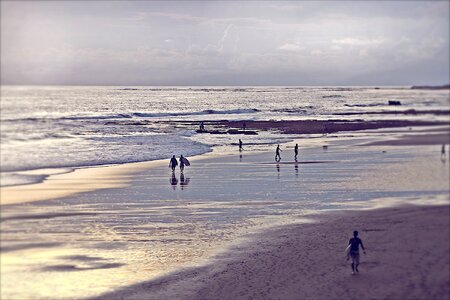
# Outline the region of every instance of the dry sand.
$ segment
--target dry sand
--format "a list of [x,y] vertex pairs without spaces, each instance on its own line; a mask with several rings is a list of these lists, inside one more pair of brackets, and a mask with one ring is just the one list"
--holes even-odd
[[[449,299],[450,287],[449,258],[450,254],[449,235],[449,206],[422,207],[414,206],[354,212],[338,212],[322,215],[319,223],[292,225],[276,228],[252,238],[250,242],[243,246],[237,247],[223,254],[211,265],[188,270],[163,278],[129,287],[111,294],[103,295],[100,299],[417,299]],[[345,261],[344,249],[353,230],[358,230],[367,250],[367,255],[361,254],[360,274],[352,276],[349,262]]]

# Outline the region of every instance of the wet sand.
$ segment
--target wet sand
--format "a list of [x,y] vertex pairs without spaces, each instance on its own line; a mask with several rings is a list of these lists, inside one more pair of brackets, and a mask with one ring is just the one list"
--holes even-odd
[[[129,287],[114,293],[104,295],[97,299],[417,299],[449,299],[450,286],[449,259],[449,205],[444,206],[424,207],[411,206],[355,212],[334,212],[317,217],[320,223],[293,225],[276,228],[252,237],[245,245],[234,248],[219,256],[213,264],[176,273],[170,276]],[[351,275],[350,263],[345,260],[344,249],[354,229],[358,230],[367,250],[367,255],[361,254],[360,274]]]
[[444,133],[436,134],[431,133],[427,134],[420,134],[404,135],[394,139],[388,140],[378,141],[365,144],[367,146],[387,145],[392,146],[420,145],[435,145],[450,144],[450,135],[449,131]]
[[[138,284],[104,295],[97,299],[111,298],[120,299],[384,299],[449,299],[450,287],[450,245],[449,241],[450,219],[449,201],[448,197],[443,201],[447,205],[435,206],[409,206],[401,205],[396,207],[359,211],[333,212],[310,216],[312,223],[282,226],[273,228],[247,238],[245,243],[231,248],[219,255],[208,265],[184,270],[158,279]],[[358,230],[367,250],[367,255],[361,254],[360,274],[351,275],[350,263],[345,259],[344,250],[353,230]],[[448,133],[428,135],[425,142],[422,136],[415,134],[408,135],[406,145],[420,145],[439,144]],[[391,200],[393,205],[401,203]],[[380,142],[380,145],[394,145]]]
[[[400,203],[412,195],[423,204],[429,200],[422,195],[444,195],[448,189],[448,167],[439,159],[440,146],[397,147],[391,151],[388,146],[352,147],[360,144],[359,140],[323,137],[315,147],[301,148],[298,166],[289,158],[287,144],[281,165],[273,163],[273,153],[244,153],[243,157],[228,154],[221,157],[214,153],[201,156],[186,172],[186,177],[191,177],[190,185],[179,183],[175,186],[169,183],[170,172],[165,161],[154,167],[144,163],[102,168],[105,172],[120,168],[120,172],[110,178],[113,187],[80,193],[77,182],[63,180],[57,189],[73,192],[72,196],[49,201],[7,205],[2,207],[2,248],[2,261],[8,269],[2,268],[2,276],[10,275],[9,284],[1,295],[30,295],[51,298],[57,289],[60,298],[86,298],[105,293],[99,299],[250,299],[301,299],[345,298],[350,289],[344,282],[372,274],[369,270],[378,270],[369,282],[365,282],[357,292],[379,286],[366,297],[357,294],[359,299],[373,299],[398,275],[421,274],[419,278],[401,282],[385,291],[397,289],[407,297],[405,286],[421,297],[423,293],[439,296],[442,289],[428,283],[428,275],[435,282],[441,282],[445,274],[436,273],[448,268],[448,252],[434,252],[448,249],[448,209],[425,208],[430,214],[421,215],[422,209],[409,212],[394,214],[395,210],[327,214],[324,218],[310,217],[322,221],[317,224],[290,225],[267,230],[250,238],[238,247],[230,248],[206,266],[197,266],[248,231],[255,224],[244,223],[243,219],[258,222],[266,217],[280,217],[276,224],[291,223],[292,216],[304,216],[304,211],[332,208],[348,208],[347,203],[357,200],[363,203],[373,198],[394,197],[387,202]],[[343,250],[353,229],[359,229],[368,249],[368,256],[362,258],[360,277],[350,277],[350,269],[344,259]],[[405,248],[392,247],[396,254],[385,264],[385,249],[374,245],[384,244],[387,237],[391,245],[401,241]],[[442,265],[428,274],[415,268],[422,259],[429,265]],[[100,177],[86,175],[78,177],[88,182]],[[391,280],[385,284],[383,272],[392,272]],[[402,260],[397,255],[410,255],[414,261]],[[390,262],[404,262],[391,270]],[[321,289],[330,290],[336,295],[324,295]],[[417,162],[415,152],[426,154]],[[329,144],[329,149],[323,150],[319,143]],[[432,249],[429,240],[439,246]],[[402,241],[403,236],[415,242]],[[36,197],[47,193],[37,191]],[[43,280],[33,281],[38,276]]]
[[56,199],[69,196],[74,194],[104,189],[119,188],[125,187],[133,175],[146,169],[158,166],[162,164],[166,164],[166,161],[150,161],[152,162],[133,163],[111,166],[105,166],[75,169],[73,172],[55,175],[50,176],[48,179],[41,183],[0,188],[0,201],[1,205],[13,204],[38,201]]

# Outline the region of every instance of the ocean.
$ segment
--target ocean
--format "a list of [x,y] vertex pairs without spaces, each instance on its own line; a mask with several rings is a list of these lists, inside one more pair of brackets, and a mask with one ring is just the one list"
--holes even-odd
[[[181,154],[188,156],[209,152],[216,146],[229,146],[236,142],[236,137],[228,136],[198,135],[195,131],[197,127],[172,124],[167,121],[250,120],[328,119],[392,119],[393,115],[371,114],[364,113],[399,110],[449,110],[449,90],[414,90],[407,87],[194,87],[139,87],[101,86],[1,86],[1,186],[21,185],[40,182],[52,174],[71,171],[75,168],[162,159]],[[246,144],[261,149],[271,144],[290,141],[290,137],[267,133],[262,133],[254,137],[246,136]],[[395,119],[449,120],[447,116],[411,115],[394,115]],[[401,106],[388,106],[390,100],[401,101]]]

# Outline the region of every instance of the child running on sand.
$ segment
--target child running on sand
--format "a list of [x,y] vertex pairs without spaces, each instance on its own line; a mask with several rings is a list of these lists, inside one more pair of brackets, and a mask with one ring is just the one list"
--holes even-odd
[[364,254],[366,254],[362,241],[358,236],[358,231],[354,231],[353,234],[354,237],[350,239],[348,244],[350,245],[350,256],[352,259],[352,265],[351,263],[352,269],[352,275],[355,275],[355,270],[357,274],[358,273],[359,273],[358,267],[359,263],[359,244],[363,250]]

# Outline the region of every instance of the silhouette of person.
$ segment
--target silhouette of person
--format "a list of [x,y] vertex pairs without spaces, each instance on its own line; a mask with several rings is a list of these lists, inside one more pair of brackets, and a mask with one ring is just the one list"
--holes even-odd
[[357,274],[359,272],[358,268],[359,262],[359,247],[360,245],[363,250],[364,254],[366,254],[362,241],[358,236],[358,231],[354,231],[353,234],[354,237],[350,239],[348,245],[350,245],[350,250],[349,254],[352,259],[352,265],[351,263],[352,269],[352,275],[355,275],[355,270]]
[[239,141],[239,151],[241,152],[243,149],[243,144],[240,138]]
[[175,169],[178,164],[177,160],[176,159],[175,155],[173,155],[173,156],[170,160],[169,167],[173,168],[172,169],[172,172],[175,172]]
[[204,129],[204,123],[205,122],[201,121],[199,127],[200,131],[204,131],[205,127]]
[[297,161],[298,151],[298,144],[296,144],[294,148],[294,152],[295,156],[294,157],[295,161]]
[[441,160],[445,161],[446,157],[445,144],[443,144],[441,150]]
[[179,159],[180,169],[181,172],[185,171],[184,170],[185,164],[183,155],[181,155]]
[[282,149],[281,151],[280,147],[278,143],[276,150],[275,159],[275,161],[279,162],[281,159],[280,152],[282,152]]
[[177,182],[178,184],[178,180],[175,175],[175,172],[172,172],[172,175],[170,179],[169,180],[170,184],[171,184],[173,189],[175,190],[176,188]]

